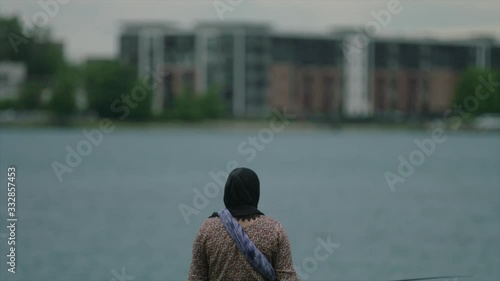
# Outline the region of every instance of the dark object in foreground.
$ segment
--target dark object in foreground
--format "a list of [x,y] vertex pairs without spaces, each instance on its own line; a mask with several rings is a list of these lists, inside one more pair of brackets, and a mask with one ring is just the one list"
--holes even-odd
[[390,280],[391,281],[409,281],[426,280],[432,280],[441,279],[454,278],[471,277],[473,276],[439,276],[437,277],[430,277],[420,278],[406,279]]

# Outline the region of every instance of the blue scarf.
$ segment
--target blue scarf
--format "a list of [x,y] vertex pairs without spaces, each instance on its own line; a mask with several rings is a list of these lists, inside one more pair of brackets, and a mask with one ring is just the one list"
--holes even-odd
[[235,242],[240,251],[243,253],[247,260],[252,266],[256,270],[265,277],[268,281],[276,281],[276,276],[275,271],[270,263],[267,259],[259,250],[250,239],[241,226],[233,217],[227,208],[222,210],[217,213],[222,223],[228,232]]

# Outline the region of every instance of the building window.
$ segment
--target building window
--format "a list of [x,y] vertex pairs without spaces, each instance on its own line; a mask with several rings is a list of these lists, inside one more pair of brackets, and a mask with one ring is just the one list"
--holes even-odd
[[420,114],[424,117],[428,117],[429,113],[429,105],[430,85],[429,79],[426,75],[422,77],[421,86],[421,91]]
[[385,109],[385,83],[384,79],[378,78],[375,83],[375,110],[378,112],[383,112]]
[[417,83],[416,79],[411,79],[408,81],[407,98],[407,103],[406,110],[408,114],[412,114],[416,111],[417,93],[416,88],[417,90]]
[[324,80],[323,99],[322,103],[323,107],[323,111],[324,113],[328,113],[331,111],[333,98],[334,98],[334,92],[333,90],[334,86],[334,82],[333,78],[329,77],[325,77]]
[[427,102],[430,94],[430,88],[428,78],[424,78],[422,82],[422,96],[424,101]]
[[304,84],[303,99],[303,103],[304,109],[306,112],[311,110],[312,108],[313,85],[313,78],[310,76],[306,76],[304,79]]
[[392,110],[397,110],[399,97],[400,94],[398,86],[400,86],[396,77],[393,77],[391,80],[391,104]]
[[426,77],[425,76],[422,80],[422,90],[421,94],[422,102],[422,111],[423,113],[427,113],[427,111],[429,103],[430,90],[429,79]]

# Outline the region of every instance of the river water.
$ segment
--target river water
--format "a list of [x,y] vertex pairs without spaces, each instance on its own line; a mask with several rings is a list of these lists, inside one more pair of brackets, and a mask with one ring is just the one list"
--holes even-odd
[[[109,134],[89,149],[80,143],[86,138],[79,129],[1,129],[0,134],[0,199],[0,280],[90,281],[95,280],[185,280],[190,263],[192,242],[199,226],[212,212],[222,208],[222,190],[210,172],[223,176],[228,164],[254,168],[261,180],[260,210],[283,223],[291,242],[294,263],[302,269],[301,277],[305,280],[385,280],[442,275],[473,275],[462,280],[500,280],[500,135],[484,133],[449,133],[444,143],[434,143],[435,149],[415,166],[412,174],[395,184],[392,192],[384,175],[388,171],[398,176],[399,156],[407,160],[412,152],[419,149],[414,140],[428,139],[432,134],[424,131],[363,131],[285,130],[253,147],[247,137],[258,136],[258,130],[158,129],[121,129]],[[6,175],[8,165],[16,165],[16,274],[7,272],[7,236]],[[329,240],[340,245],[323,262],[313,258],[318,239]],[[69,152],[79,147],[86,155],[66,160]],[[53,166],[56,162],[66,167],[60,182]],[[183,215],[179,206],[192,209],[193,213]]]

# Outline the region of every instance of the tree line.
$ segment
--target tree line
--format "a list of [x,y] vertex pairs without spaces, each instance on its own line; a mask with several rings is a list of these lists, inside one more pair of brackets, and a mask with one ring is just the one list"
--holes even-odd
[[[99,117],[116,118],[125,117],[121,108],[126,107],[127,120],[135,121],[175,119],[194,121],[210,118],[218,118],[224,115],[224,106],[217,91],[213,88],[206,93],[196,93],[186,90],[175,96],[171,102],[174,108],[157,117],[152,115],[152,89],[142,87],[140,102],[129,103],[134,97],[134,89],[143,85],[137,78],[134,68],[115,59],[90,60],[80,65],[71,64],[64,58],[63,45],[54,41],[48,29],[41,29],[31,30],[29,36],[18,18],[0,17],[0,62],[22,62],[26,67],[27,71],[25,80],[16,99],[0,100],[0,110],[11,109],[22,111],[44,111],[50,113],[56,121],[61,121],[75,115],[87,113],[96,113]],[[76,93],[77,89],[83,89],[87,105],[84,109],[77,108]],[[47,89],[50,94],[48,100],[46,97]]]

